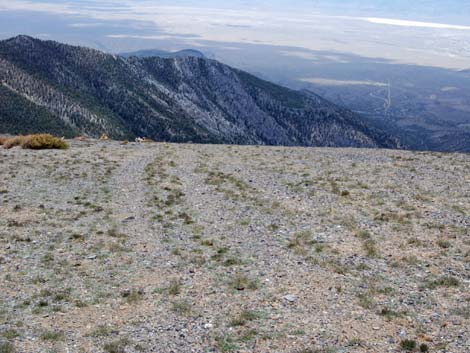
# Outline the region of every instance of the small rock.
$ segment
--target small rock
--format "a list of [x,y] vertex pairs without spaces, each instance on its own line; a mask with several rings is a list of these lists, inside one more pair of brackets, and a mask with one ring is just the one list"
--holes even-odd
[[293,302],[297,301],[297,296],[293,295],[287,295],[282,298],[289,302],[293,303]]

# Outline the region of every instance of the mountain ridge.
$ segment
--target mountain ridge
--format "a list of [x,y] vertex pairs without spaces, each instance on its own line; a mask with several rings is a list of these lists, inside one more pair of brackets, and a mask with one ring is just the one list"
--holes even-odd
[[193,49],[185,49],[177,51],[172,52],[156,49],[143,49],[145,50],[140,50],[132,52],[128,52],[120,53],[119,55],[127,58],[134,56],[142,58],[145,57],[151,57],[155,56],[165,58],[188,57],[195,57],[206,58],[206,56],[201,52],[197,50]]
[[[104,53],[94,49],[68,45],[52,41],[44,41],[22,35],[0,42],[0,92],[2,99],[0,114],[0,131],[14,133],[47,132],[39,122],[33,127],[29,115],[37,117],[41,110],[41,121],[49,121],[67,135],[81,134],[95,136],[105,133],[114,138],[132,138],[138,136],[146,136],[160,141],[183,142],[345,147],[398,148],[401,144],[382,130],[366,126],[360,117],[313,94],[287,89],[210,59],[190,56],[169,58],[153,57],[126,57]],[[14,102],[28,101],[29,108],[24,105],[20,116],[13,120]]]

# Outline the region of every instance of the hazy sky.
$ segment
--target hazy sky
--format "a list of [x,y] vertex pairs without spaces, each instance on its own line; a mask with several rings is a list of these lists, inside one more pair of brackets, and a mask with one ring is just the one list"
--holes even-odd
[[441,1],[421,0],[396,0],[392,1],[372,0],[303,0],[293,1],[277,0],[223,1],[165,0],[159,1],[137,0],[130,1],[104,0],[67,1],[53,0],[0,0],[0,37],[5,38],[22,33],[101,48],[105,50],[118,52],[159,46],[186,47],[204,47],[210,42],[212,46],[242,43],[249,44],[286,46],[308,50],[326,50],[387,59],[403,63],[439,66],[451,68],[468,68],[470,60],[470,1],[454,0]]

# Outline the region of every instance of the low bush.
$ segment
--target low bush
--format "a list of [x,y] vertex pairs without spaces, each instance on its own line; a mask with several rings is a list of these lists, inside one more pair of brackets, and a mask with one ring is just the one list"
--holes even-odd
[[48,134],[37,134],[33,135],[18,136],[10,138],[2,139],[2,143],[4,148],[9,149],[16,146],[20,146],[24,149],[31,149],[35,150],[44,149],[67,149],[68,145],[65,141],[61,139]]
[[4,139],[3,144],[4,148],[9,149],[17,146],[21,146],[22,142],[23,141],[25,137],[23,136],[17,136],[15,137]]
[[48,134],[40,134],[36,135],[31,135],[27,136],[27,137],[22,145],[22,148],[29,149],[67,149],[68,145],[65,141],[61,139]]

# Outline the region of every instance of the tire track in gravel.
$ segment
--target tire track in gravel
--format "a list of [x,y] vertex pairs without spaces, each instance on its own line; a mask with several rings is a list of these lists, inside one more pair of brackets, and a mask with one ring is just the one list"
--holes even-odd
[[[264,312],[266,316],[264,320],[258,321],[256,330],[282,334],[286,328],[276,320],[280,318],[288,325],[295,326],[306,323],[321,330],[334,327],[348,328],[350,302],[345,294],[331,295],[330,288],[337,288],[341,276],[331,273],[331,269],[312,264],[292,252],[286,245],[288,233],[279,238],[277,232],[266,227],[277,220],[287,224],[286,216],[276,212],[268,213],[251,199],[231,199],[222,192],[216,190],[216,186],[207,183],[206,179],[211,172],[221,172],[225,175],[237,177],[243,182],[248,182],[244,174],[235,171],[248,168],[247,163],[234,157],[230,160],[231,165],[226,165],[218,152],[211,154],[206,150],[204,155],[197,147],[184,147],[178,151],[176,160],[179,167],[174,170],[182,180],[186,195],[185,206],[197,215],[196,222],[204,226],[203,239],[214,239],[214,247],[227,247],[228,251],[241,254],[242,263],[229,267],[211,267],[212,274],[228,278],[237,273],[245,274],[259,281],[259,288],[245,295],[234,294],[222,286],[212,290],[220,296],[207,295],[201,299],[205,306],[211,309],[221,335],[234,335],[225,329],[227,317],[243,308]],[[252,352],[262,352],[272,350],[269,340],[263,341],[256,340],[248,344]],[[297,310],[291,310],[283,298],[287,294],[295,294],[299,301]],[[265,195],[274,195],[273,190],[267,189],[261,193],[266,204],[270,204],[275,200]],[[289,199],[280,189],[277,200],[281,202]],[[289,351],[288,344],[279,351]],[[249,219],[250,224],[242,224],[245,218]],[[223,188],[230,188],[234,185],[223,184]],[[208,269],[204,269],[205,276],[210,276]],[[372,316],[372,321],[381,319]],[[194,173],[199,168],[202,173]],[[347,288],[346,280],[342,285]],[[223,300],[218,299],[224,293]],[[364,323],[364,330],[369,326]]]
[[[112,195],[113,215],[116,222],[121,222],[130,233],[137,238],[148,230],[148,226],[146,221],[148,218],[148,210],[145,206],[145,200],[147,188],[143,179],[144,171],[145,167],[153,160],[155,150],[147,148],[140,148],[128,156],[126,161],[116,172],[108,185],[114,194]],[[133,240],[132,236],[129,240]]]
[[[164,197],[164,184],[168,182],[167,177],[162,180],[160,176],[154,175],[151,184],[144,179],[148,177],[145,170],[147,166],[154,170],[159,168],[159,163],[164,163],[164,167],[169,176],[173,175],[180,165],[172,167],[169,159],[172,154],[172,148],[165,144],[132,147],[132,151],[110,182],[109,187],[116,192],[113,198],[113,219],[120,223],[121,230],[129,236],[125,245],[133,249],[134,261],[130,264],[126,264],[127,272],[122,280],[127,289],[144,289],[143,299],[129,306],[121,306],[119,314],[123,322],[136,322],[136,324],[122,324],[121,331],[140,338],[139,342],[144,344],[147,352],[204,352],[193,347],[209,346],[207,332],[203,325],[209,321],[195,304],[203,298],[198,291],[194,290],[192,281],[199,282],[190,271],[184,271],[178,266],[179,258],[170,252],[174,244],[180,242],[185,243],[189,242],[187,231],[176,220],[172,220],[174,232],[162,229],[162,224],[152,220],[155,213],[165,211],[148,203],[155,196]],[[187,316],[176,314],[173,308],[177,303],[191,303],[191,309],[199,313]],[[182,284],[181,294],[169,295],[165,289],[172,280]],[[176,212],[186,205],[167,206],[166,211]],[[187,331],[185,335],[181,335],[182,330]],[[154,320],[147,320],[150,316]]]

